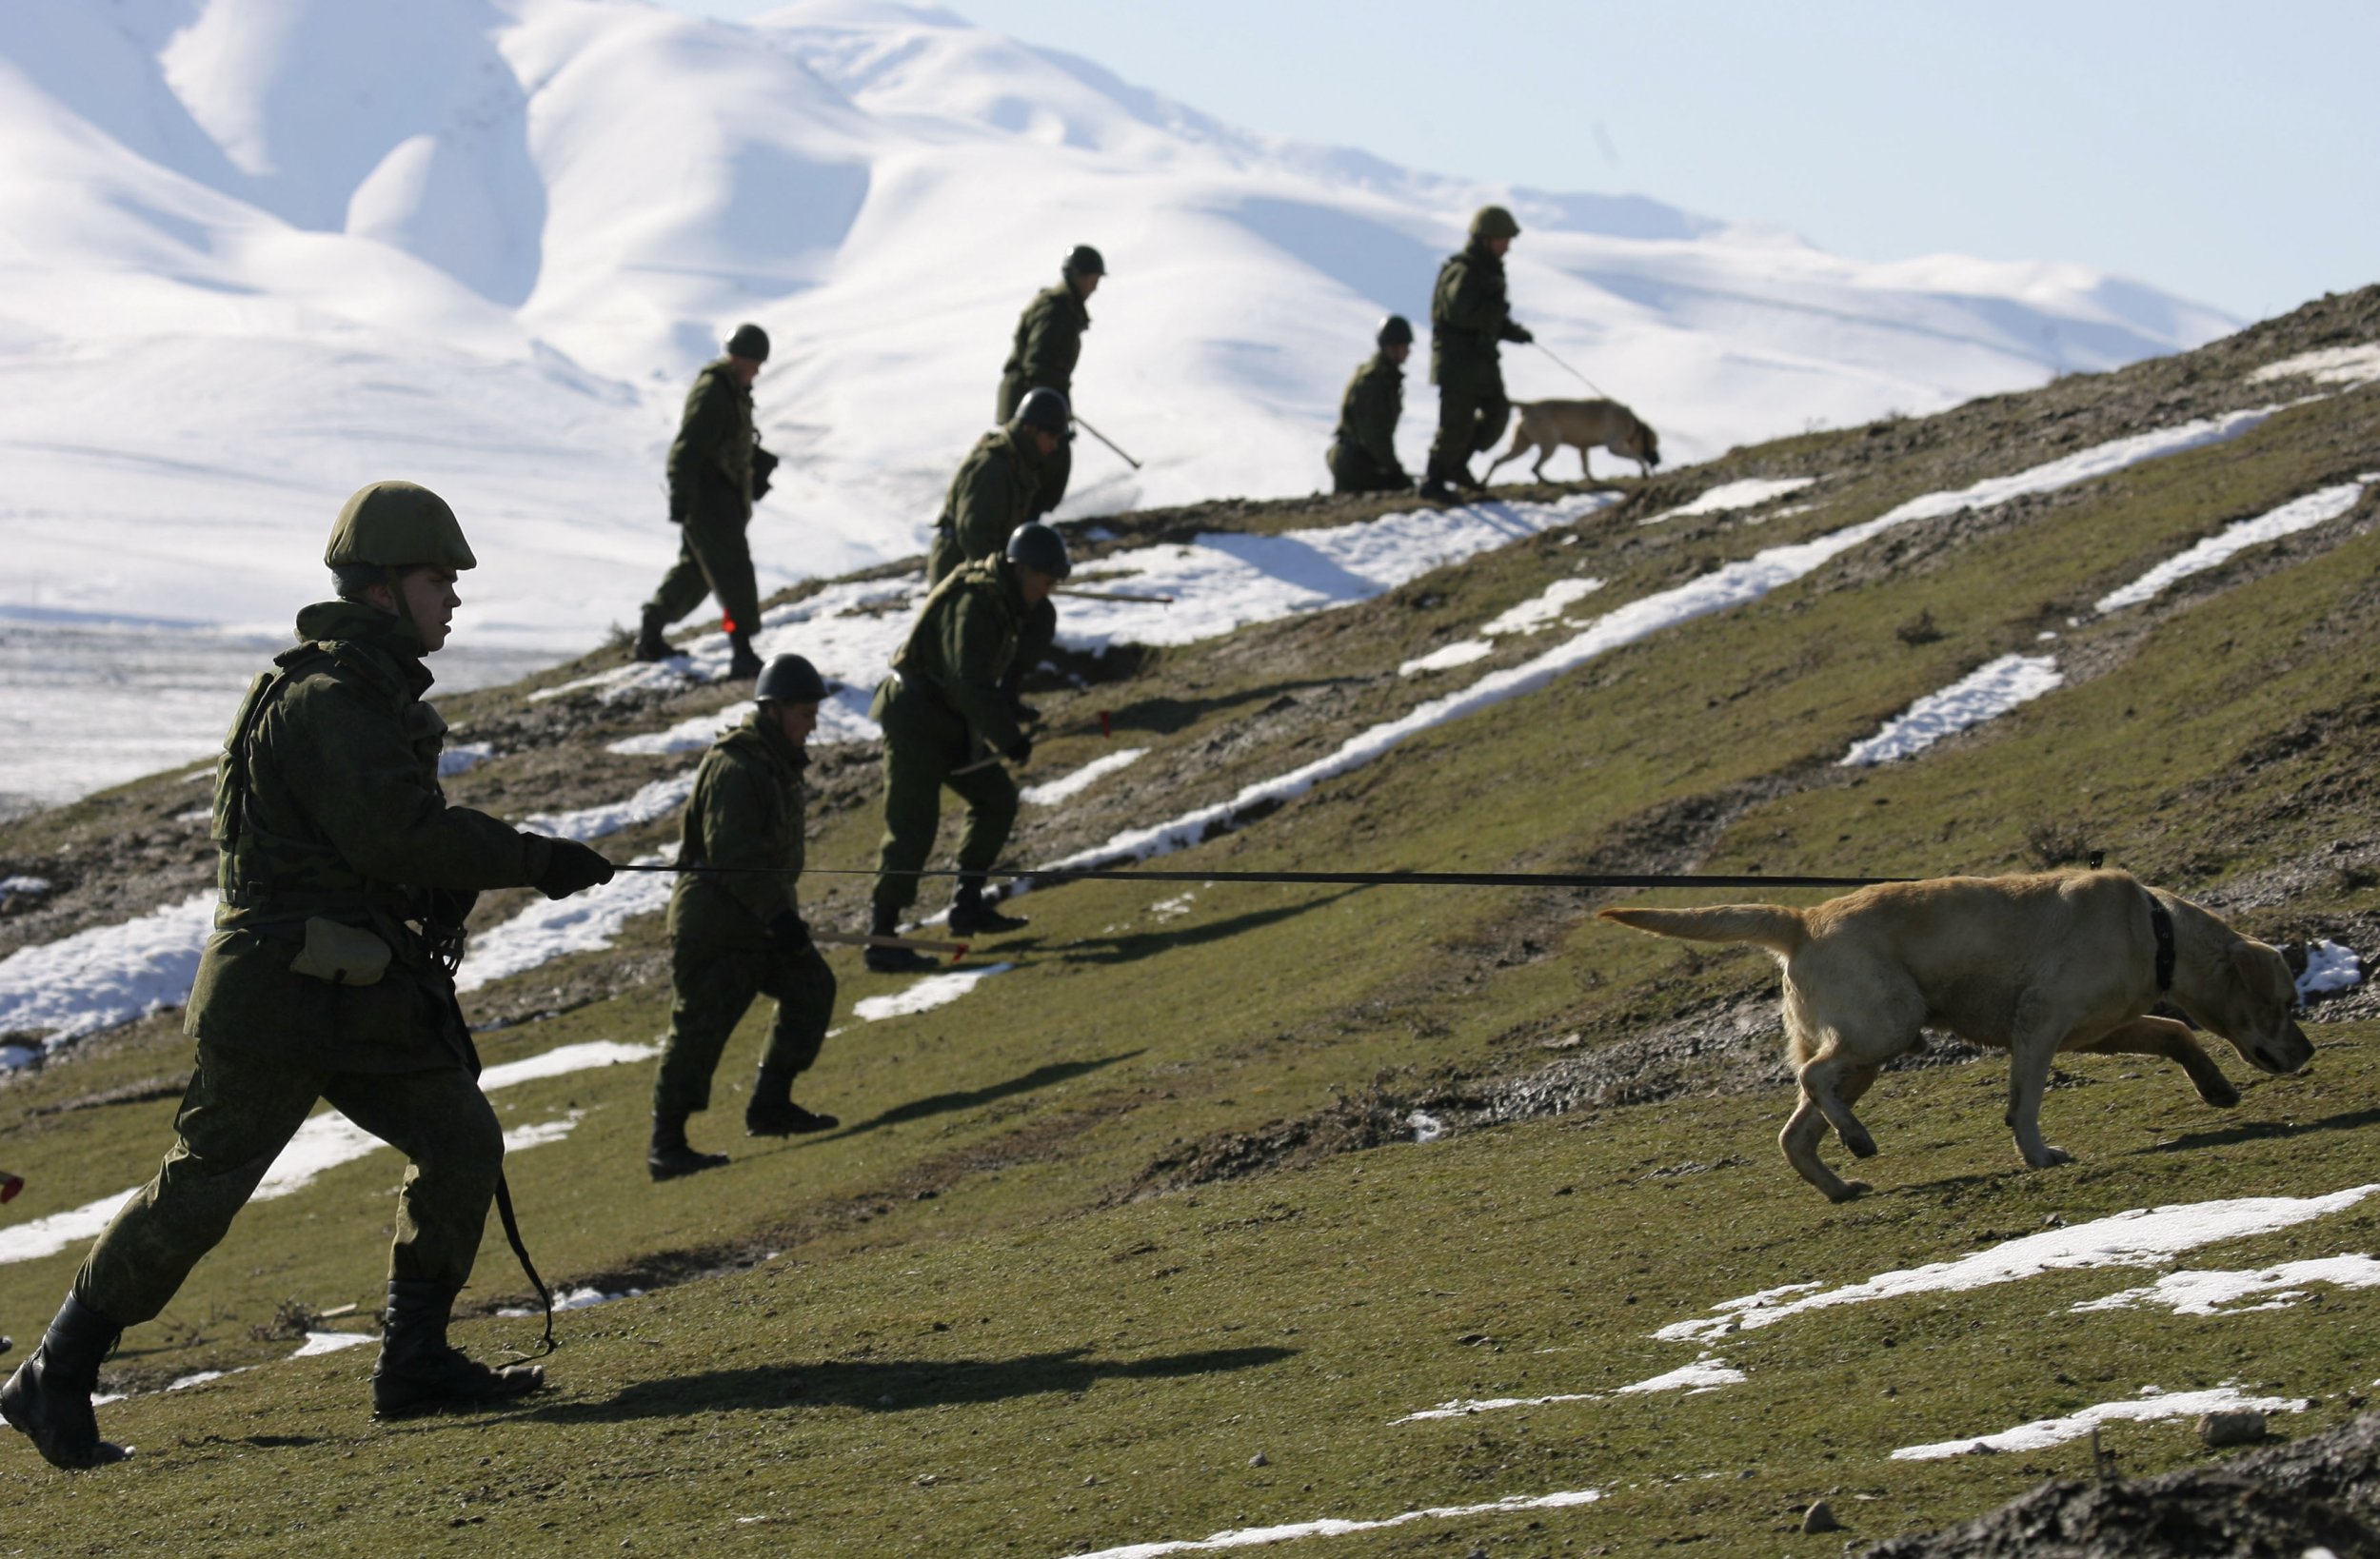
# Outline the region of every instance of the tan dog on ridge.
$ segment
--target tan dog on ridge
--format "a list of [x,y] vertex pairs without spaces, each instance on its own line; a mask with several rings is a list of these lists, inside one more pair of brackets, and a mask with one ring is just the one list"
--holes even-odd
[[1537,453],[1531,473],[1541,482],[1544,464],[1565,444],[1579,450],[1583,476],[1592,476],[1589,449],[1598,445],[1615,455],[1636,460],[1644,476],[1660,462],[1657,433],[1626,406],[1613,400],[1554,400],[1516,403],[1517,418],[1511,444],[1489,467],[1484,481],[1492,481],[1497,469],[1533,447]]
[[1917,1046],[1920,1027],[1944,1028],[1973,1043],[2011,1051],[2008,1119],[2024,1161],[2038,1169],[2068,1161],[2071,1155],[2042,1139],[2038,1115],[2054,1057],[2064,1051],[2159,1056],[2180,1064],[2206,1103],[2230,1107],[2240,1095],[2182,1023],[2146,1015],[2163,997],[2230,1042],[2247,1061],[2271,1074],[2296,1073],[2313,1050],[2292,1016],[2296,987],[2282,954],[2270,945],[2237,935],[2212,913],[2115,869],[1991,878],[1952,878],[1869,887],[1807,909],[1755,903],[1674,910],[1605,908],[1599,918],[1668,937],[1764,946],[1783,964],[1783,1016],[1801,1099],[1778,1139],[1789,1164],[1835,1202],[1849,1200],[1871,1188],[1835,1175],[1815,1153],[1830,1123],[1855,1157],[1874,1154],[1874,1140],[1851,1112],[1887,1060]]

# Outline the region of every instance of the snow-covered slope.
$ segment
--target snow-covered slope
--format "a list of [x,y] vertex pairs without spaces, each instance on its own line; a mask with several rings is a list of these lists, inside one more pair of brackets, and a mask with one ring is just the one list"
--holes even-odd
[[[1146,463],[1138,475],[1086,444],[1069,511],[1312,489],[1340,387],[1383,310],[1424,315],[1432,271],[1482,199],[1509,198],[1528,228],[1511,264],[1516,306],[1546,344],[1659,426],[1673,462],[1800,426],[1916,410],[2200,342],[2230,322],[2148,288],[2072,266],[1936,259],[1876,266],[1829,257],[1778,231],[1732,227],[1636,198],[1494,189],[1247,134],[1119,81],[1088,62],[1019,45],[942,12],[845,0],[809,0],[744,26],[701,21],[633,0],[11,0],[0,9],[0,617],[47,622],[149,617],[273,633],[318,589],[317,546],[332,507],[365,479],[404,474],[456,500],[485,562],[466,585],[465,637],[481,644],[580,648],[632,611],[677,544],[663,518],[658,469],[686,377],[739,318],[764,322],[779,345],[758,394],[766,439],[790,460],[754,532],[766,584],[915,550],[957,460],[986,422],[1016,312],[1075,241],[1098,243],[1112,264],[1076,386],[1082,411]],[[1539,353],[1507,360],[1517,396],[1584,393]],[[1414,374],[1403,442],[1418,464],[1433,397]]]

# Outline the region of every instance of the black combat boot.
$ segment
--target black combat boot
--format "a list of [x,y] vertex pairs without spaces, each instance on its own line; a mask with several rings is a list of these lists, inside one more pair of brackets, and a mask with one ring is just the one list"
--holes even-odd
[[643,663],[663,661],[671,654],[671,648],[664,635],[664,626],[658,613],[648,607],[643,613],[639,631],[632,652],[633,659]]
[[[863,961],[865,968],[874,973],[891,975],[923,973],[936,967],[933,961],[913,949],[905,948],[871,946],[865,949]],[[879,904],[874,907],[870,932],[871,936],[889,937],[898,936],[899,909]]]
[[729,681],[753,681],[757,679],[764,665],[751,644],[748,632],[739,629],[728,634],[732,654],[726,676]]
[[504,1404],[541,1389],[545,1378],[541,1366],[521,1363],[492,1370],[470,1359],[448,1344],[446,1335],[456,1290],[431,1280],[389,1280],[382,1349],[371,1377],[374,1417],[398,1418],[448,1410],[474,1410]]
[[841,1123],[837,1116],[810,1112],[789,1098],[793,1073],[762,1066],[744,1117],[747,1135],[754,1136],[780,1136],[831,1130]]
[[1454,486],[1462,493],[1477,494],[1485,491],[1484,484],[1471,473],[1468,461],[1457,464],[1449,474]]
[[89,1469],[124,1460],[130,1451],[100,1439],[90,1398],[96,1387],[99,1365],[120,1339],[122,1327],[69,1293],[35,1352],[0,1390],[0,1417],[32,1441],[37,1451],[52,1465],[65,1470]]
[[1452,502],[1454,495],[1448,485],[1445,475],[1437,462],[1433,461],[1427,466],[1417,495],[1424,501],[1435,503]]
[[647,1165],[651,1178],[658,1182],[726,1165],[730,1160],[726,1154],[701,1152],[690,1147],[685,1135],[686,1113],[658,1114],[653,1116]]
[[1023,929],[1030,922],[1024,918],[1002,914],[993,902],[986,902],[983,892],[984,878],[980,875],[960,878],[948,914],[948,926],[955,936],[968,936],[1008,933]]

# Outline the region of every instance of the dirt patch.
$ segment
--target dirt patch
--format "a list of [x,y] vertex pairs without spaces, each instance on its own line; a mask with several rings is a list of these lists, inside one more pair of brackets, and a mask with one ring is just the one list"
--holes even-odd
[[2380,1552],[2380,1413],[2365,1413],[2352,1421],[2298,1442],[2255,1451],[2229,1462],[2141,1479],[2063,1480],[2049,1483],[1996,1511],[1938,1533],[1896,1538],[1865,1549],[1865,1559],[2194,1559],[2208,1554],[2295,1559],[2323,1548],[2341,1557]]

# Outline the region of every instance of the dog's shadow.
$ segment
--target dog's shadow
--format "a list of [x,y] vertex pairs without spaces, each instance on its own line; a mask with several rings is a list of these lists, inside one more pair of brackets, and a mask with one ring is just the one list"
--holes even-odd
[[2359,1130],[2380,1123],[2380,1108],[2370,1108],[2329,1116],[2319,1120],[2248,1122],[2212,1131],[2188,1133],[2172,1139],[2131,1150],[2133,1154],[2166,1154],[2234,1145],[2251,1141],[2290,1138],[2316,1133]]

